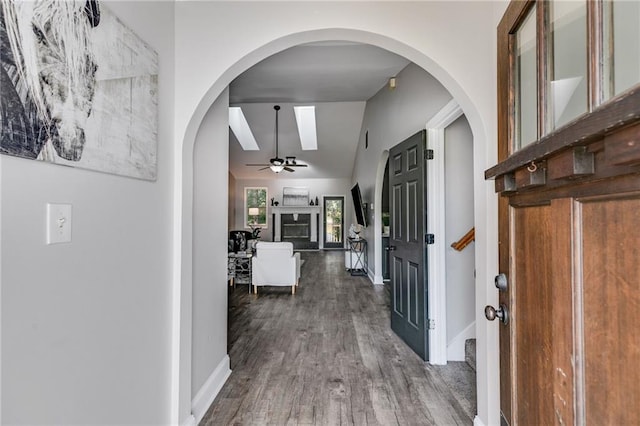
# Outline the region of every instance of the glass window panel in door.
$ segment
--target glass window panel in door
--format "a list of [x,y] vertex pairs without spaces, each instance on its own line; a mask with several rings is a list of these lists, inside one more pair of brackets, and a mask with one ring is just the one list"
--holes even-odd
[[558,128],[584,113],[588,110],[587,45],[587,6],[585,1],[554,1],[549,3],[550,41],[549,39],[551,74],[547,89],[549,104],[548,115],[545,128],[552,130]]
[[343,235],[344,235],[343,225],[344,221],[344,197],[324,197],[324,220],[325,234],[324,248],[342,248],[344,245]]
[[514,124],[514,150],[517,150],[537,140],[538,136],[537,130],[538,114],[537,92],[536,29],[536,8],[534,5],[515,34],[515,59],[514,80],[515,86],[514,113],[515,117]]
[[605,1],[603,7],[604,41],[603,39],[605,64],[604,77],[605,95],[606,99],[619,94],[640,83],[640,1]]

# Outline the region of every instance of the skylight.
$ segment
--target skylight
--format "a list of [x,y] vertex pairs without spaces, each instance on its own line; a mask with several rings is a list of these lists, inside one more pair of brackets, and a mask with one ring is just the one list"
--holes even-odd
[[304,150],[317,150],[317,136],[316,129],[315,106],[294,106],[294,110],[299,134],[302,148]]
[[229,125],[242,147],[246,151],[252,151],[259,150],[256,140],[240,107],[229,107]]

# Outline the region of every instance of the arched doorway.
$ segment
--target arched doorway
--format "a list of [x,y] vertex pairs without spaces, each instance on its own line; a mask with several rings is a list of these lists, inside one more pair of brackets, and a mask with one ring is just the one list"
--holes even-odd
[[[176,203],[174,207],[175,220],[174,237],[175,245],[174,254],[176,270],[174,277],[172,370],[172,418],[179,423],[186,413],[190,411],[192,395],[190,379],[192,354],[191,339],[192,296],[193,264],[193,238],[194,214],[193,208],[194,168],[194,148],[198,140],[198,132],[203,119],[209,108],[235,77],[260,60],[277,52],[301,43],[337,39],[373,44],[404,56],[429,72],[438,75],[442,82],[458,99],[465,111],[468,107],[476,142],[483,146],[486,140],[484,126],[479,114],[471,101],[452,77],[425,54],[391,38],[365,31],[338,29],[337,28],[294,33],[271,41],[256,47],[251,53],[234,63],[213,81],[209,89],[202,99],[198,102],[192,115],[186,120],[183,134],[179,124],[176,131],[183,144],[176,149],[176,179],[174,183]],[[484,162],[484,151],[481,152],[480,163]]]

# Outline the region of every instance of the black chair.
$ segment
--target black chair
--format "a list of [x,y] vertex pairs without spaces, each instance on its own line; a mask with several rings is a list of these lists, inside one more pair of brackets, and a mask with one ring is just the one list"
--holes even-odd
[[229,232],[229,238],[228,251],[236,253],[240,251],[246,251],[249,246],[249,240],[254,239],[253,233],[249,231],[241,230],[233,230]]

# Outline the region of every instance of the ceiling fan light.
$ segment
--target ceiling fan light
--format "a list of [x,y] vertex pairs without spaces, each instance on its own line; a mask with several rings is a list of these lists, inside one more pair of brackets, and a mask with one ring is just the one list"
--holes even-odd
[[280,173],[284,168],[284,165],[276,165],[272,164],[270,167],[271,170],[276,173]]

